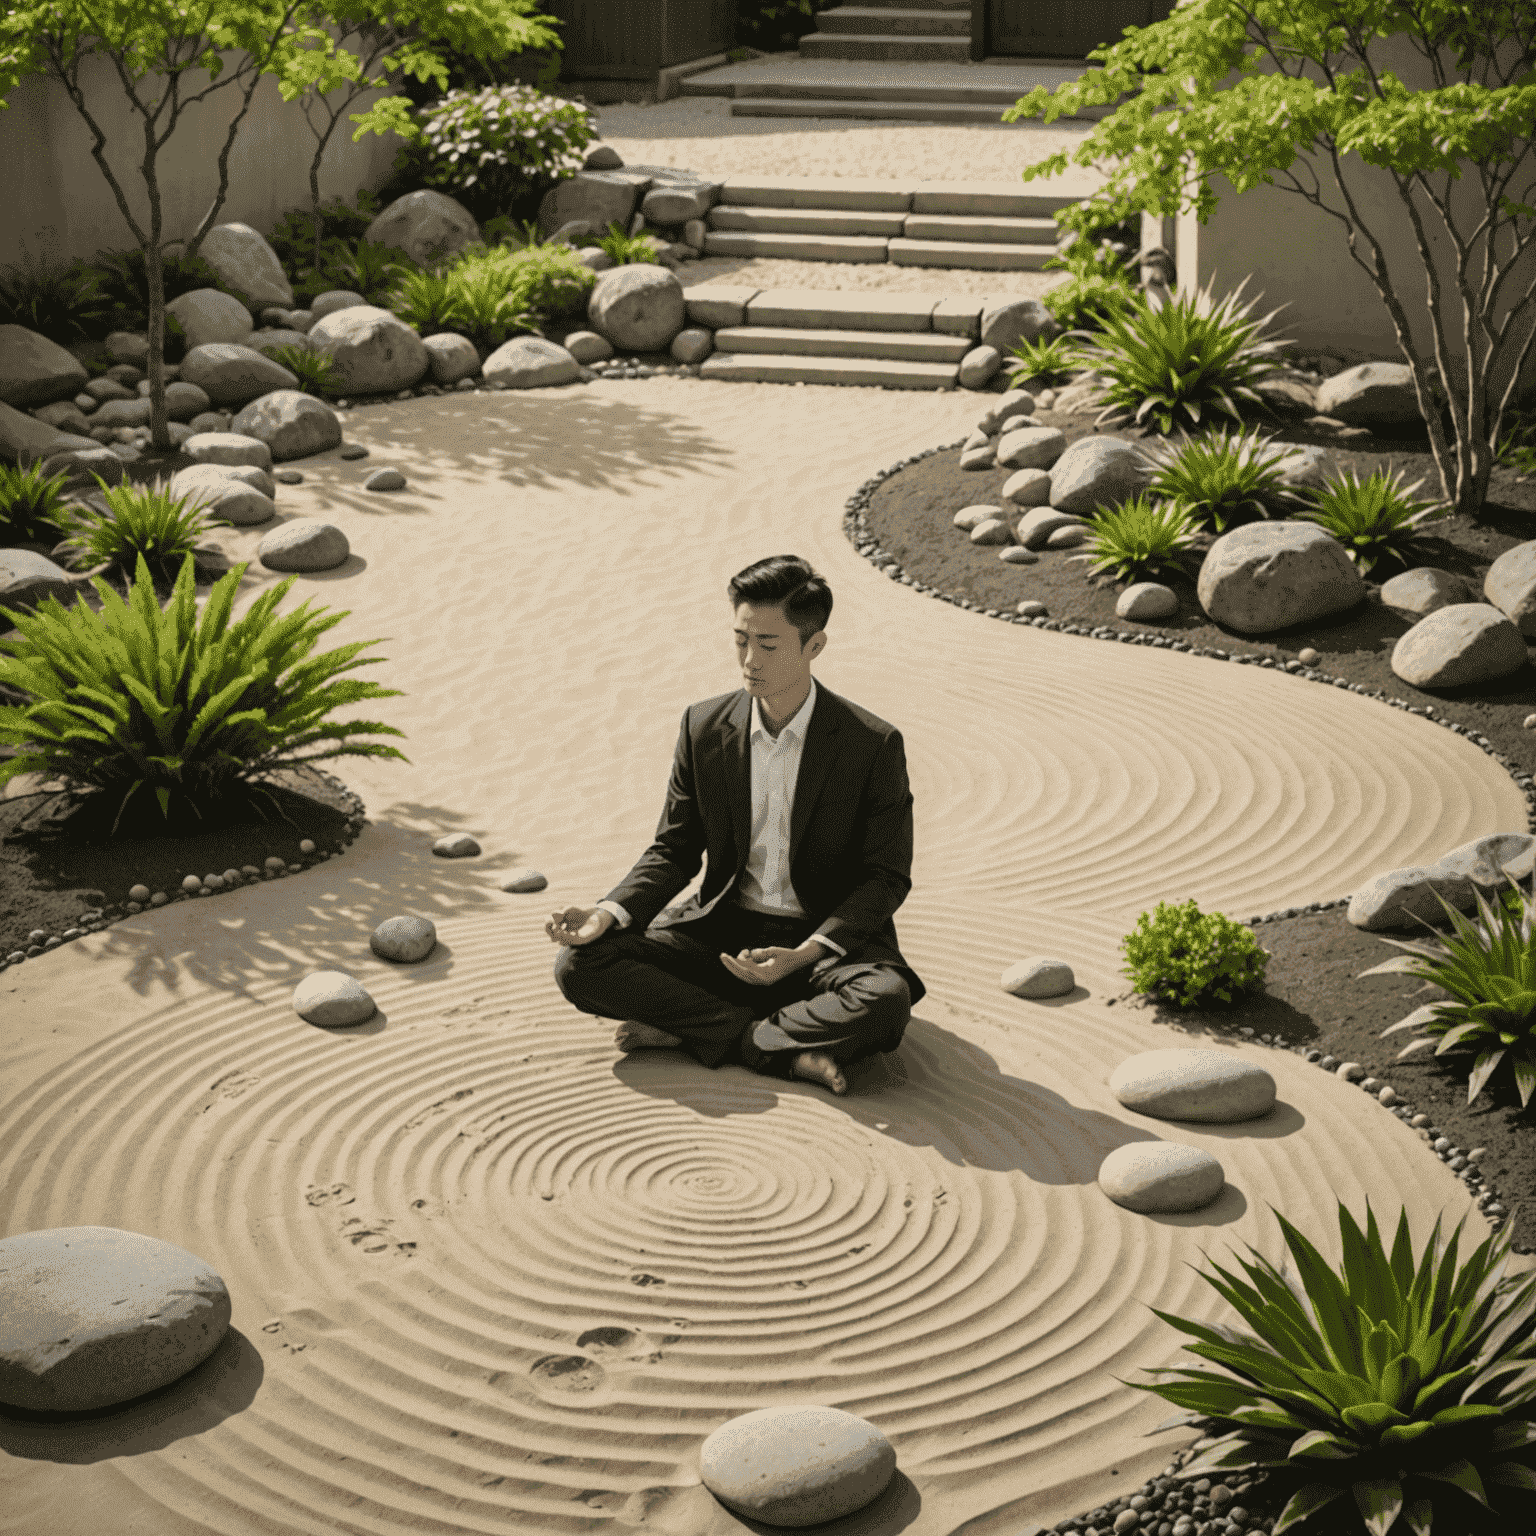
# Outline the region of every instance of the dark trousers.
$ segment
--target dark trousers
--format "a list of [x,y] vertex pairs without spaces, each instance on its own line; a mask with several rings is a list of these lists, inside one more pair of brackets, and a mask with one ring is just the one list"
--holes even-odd
[[756,985],[736,977],[719,960],[721,952],[736,956],[742,948],[798,947],[816,927],[809,918],[789,919],[757,913],[723,899],[706,917],[688,926],[643,930],[613,928],[589,945],[561,947],[553,967],[557,985],[576,1009],[599,1016],[648,1024],[680,1038],[687,1052],[709,1068],[733,1060],[766,1075],[789,1078],[794,1057],[804,1051],[822,1052],[843,1065],[898,1048],[911,1012],[907,980],[896,966],[847,959],[812,977],[809,965],[775,985]]

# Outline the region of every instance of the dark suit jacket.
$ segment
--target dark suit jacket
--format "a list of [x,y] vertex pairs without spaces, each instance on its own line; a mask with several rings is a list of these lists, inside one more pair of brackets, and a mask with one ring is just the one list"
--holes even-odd
[[[793,803],[789,868],[793,889],[816,929],[846,949],[847,959],[887,963],[903,970],[914,1005],[927,989],[899,951],[892,915],[908,894],[913,843],[913,810],[900,731],[817,683],[817,699],[805,737]],[[734,887],[751,850],[751,696],[743,689],[689,706],[683,716],[665,804],[653,844],[639,858],[628,876],[604,898],[624,906],[638,932],[649,926],[683,928],[707,915]],[[677,910],[662,909],[697,873],[706,852],[709,860],[702,888]],[[812,976],[846,961],[833,952],[813,965]]]

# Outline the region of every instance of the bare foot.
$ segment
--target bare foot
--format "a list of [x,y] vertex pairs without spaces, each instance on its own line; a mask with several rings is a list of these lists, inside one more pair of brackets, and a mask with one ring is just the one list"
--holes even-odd
[[822,1052],[801,1052],[794,1060],[791,1073],[795,1077],[822,1084],[837,1096],[845,1095],[847,1091],[847,1082],[837,1065],[829,1056]]
[[615,1044],[620,1051],[627,1053],[640,1049],[677,1047],[682,1043],[680,1039],[653,1026],[633,1021],[624,1021],[615,1034]]

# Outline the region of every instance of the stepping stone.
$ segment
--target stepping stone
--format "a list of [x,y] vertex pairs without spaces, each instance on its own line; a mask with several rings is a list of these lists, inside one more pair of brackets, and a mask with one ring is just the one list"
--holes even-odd
[[32,1411],[84,1411],[124,1402],[173,1382],[206,1359],[222,1342],[231,1321],[231,1300],[223,1279],[196,1255],[158,1238],[101,1225],[40,1229],[0,1240],[0,1402]]
[[367,1021],[376,1011],[376,1005],[364,987],[353,978],[339,971],[316,971],[305,977],[296,987],[292,996],[292,1005],[297,1013],[308,1022],[327,1028],[344,1027]]
[[1002,988],[1016,997],[1034,999],[1058,996],[1071,992],[1076,984],[1072,968],[1065,961],[1043,958],[1030,958],[1015,963],[1004,972],[1001,979]]
[[370,939],[371,950],[377,957],[396,963],[415,963],[425,959],[437,944],[436,927],[430,919],[414,915],[400,915],[386,920],[376,928]]
[[1235,1123],[1270,1113],[1276,1098],[1275,1078],[1261,1065],[1226,1051],[1198,1048],[1169,1048],[1139,1053],[1124,1060],[1111,1074],[1107,1083],[1123,1107],[1162,1119],[1212,1123]]
[[1117,1204],[1140,1213],[1173,1213],[1200,1209],[1215,1200],[1224,1187],[1224,1172],[1218,1160],[1203,1149],[1177,1143],[1153,1141],[1128,1143],[1110,1152],[1101,1163],[1097,1179],[1103,1192]]

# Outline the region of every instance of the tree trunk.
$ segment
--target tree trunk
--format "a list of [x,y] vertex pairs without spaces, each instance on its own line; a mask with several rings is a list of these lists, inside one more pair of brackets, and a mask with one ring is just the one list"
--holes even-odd
[[165,396],[164,349],[165,298],[162,253],[163,212],[156,173],[156,147],[153,124],[145,117],[146,155],[142,168],[150,209],[150,231],[145,251],[148,292],[147,336],[149,347],[148,364],[151,446],[160,453],[172,450]]

